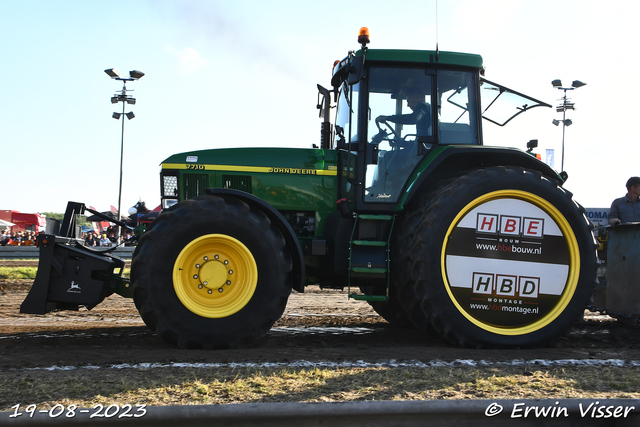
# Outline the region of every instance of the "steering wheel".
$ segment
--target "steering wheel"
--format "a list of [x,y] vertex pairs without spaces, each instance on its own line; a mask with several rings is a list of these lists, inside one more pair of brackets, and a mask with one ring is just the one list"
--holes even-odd
[[387,126],[384,130],[379,122],[376,121],[376,126],[378,127],[379,133],[372,137],[372,143],[378,144],[386,140],[393,149],[397,149],[407,146],[407,142],[404,137],[400,136],[395,130],[388,122],[384,121],[382,123]]
[[[401,139],[400,135],[396,132],[394,128],[386,121],[381,122],[387,127],[393,136],[397,139]],[[387,129],[383,130],[379,122],[376,121],[376,124],[380,132],[385,132],[385,134],[388,134]]]

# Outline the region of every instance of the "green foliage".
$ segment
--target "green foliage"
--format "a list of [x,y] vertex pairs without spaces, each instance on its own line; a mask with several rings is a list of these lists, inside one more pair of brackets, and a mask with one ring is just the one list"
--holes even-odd
[[57,220],[62,221],[64,214],[59,213],[47,212],[42,212],[42,214],[46,216],[48,218],[52,218]]
[[37,267],[0,267],[0,278],[5,279],[35,279]]
[[[60,213],[46,212],[41,213],[47,217],[47,218],[51,218],[60,221],[61,223],[64,217],[64,214]],[[79,216],[78,219],[78,224],[82,226],[89,225],[90,225],[85,216]]]

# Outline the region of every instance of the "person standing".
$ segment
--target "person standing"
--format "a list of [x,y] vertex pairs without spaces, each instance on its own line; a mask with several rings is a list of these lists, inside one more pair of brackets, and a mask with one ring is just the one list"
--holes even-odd
[[640,222],[640,177],[630,177],[626,184],[627,192],[625,196],[615,199],[611,206],[609,214],[609,224],[613,226],[623,223]]

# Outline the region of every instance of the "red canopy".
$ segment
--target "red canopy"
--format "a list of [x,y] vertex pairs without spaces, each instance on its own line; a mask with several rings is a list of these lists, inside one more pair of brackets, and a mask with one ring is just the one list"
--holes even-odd
[[11,218],[11,222],[18,224],[21,223],[36,224],[40,226],[46,226],[46,218],[43,217],[37,214],[33,214],[13,212]]

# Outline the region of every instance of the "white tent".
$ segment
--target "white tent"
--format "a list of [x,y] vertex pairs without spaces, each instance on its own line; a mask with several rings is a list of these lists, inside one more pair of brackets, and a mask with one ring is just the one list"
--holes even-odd
[[16,224],[0,219],[0,229],[4,228],[8,228],[13,226]]

